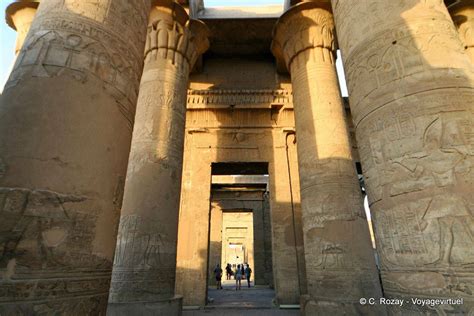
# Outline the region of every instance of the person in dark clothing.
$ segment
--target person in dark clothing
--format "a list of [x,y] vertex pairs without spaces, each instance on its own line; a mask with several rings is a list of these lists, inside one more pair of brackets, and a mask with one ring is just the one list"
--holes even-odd
[[226,269],[226,276],[227,280],[230,280],[232,275],[232,268],[230,264],[228,263],[225,269]]
[[245,274],[247,281],[247,282],[249,289],[251,285],[250,286],[251,280],[250,282],[252,270],[248,264],[247,265],[245,269]]
[[214,270],[215,277],[216,279],[216,283],[217,289],[221,289],[223,288],[221,282],[221,281],[223,270],[221,269],[219,264],[217,264],[215,269]]

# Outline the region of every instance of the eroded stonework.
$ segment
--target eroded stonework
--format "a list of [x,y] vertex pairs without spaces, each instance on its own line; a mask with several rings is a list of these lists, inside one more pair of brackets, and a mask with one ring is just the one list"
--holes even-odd
[[43,0],[34,20],[18,56],[13,70],[1,97],[0,148],[2,162],[0,184],[1,217],[0,226],[0,271],[2,278],[0,285],[0,315],[33,315],[56,314],[70,315],[87,314],[104,315],[106,310],[115,239],[131,135],[131,129],[141,69],[144,39],[136,36],[145,32],[149,2],[143,1],[99,0],[95,1]]
[[303,315],[328,314],[338,311],[350,314],[384,314],[383,308],[370,307],[364,311],[358,300],[362,297],[381,297],[382,293],[380,288],[362,202],[360,190],[355,171],[342,99],[339,91],[335,66],[335,51],[334,24],[329,4],[322,1],[298,4],[286,12],[279,20],[275,28],[272,50],[275,55],[290,72],[293,87],[299,172],[300,176],[302,213],[308,295],[301,298]]
[[[468,313],[473,311],[473,233],[472,166],[474,161],[472,132],[473,116],[473,69],[458,34],[442,1],[407,1],[402,4],[389,1],[365,1],[355,4],[349,1],[333,1],[333,8],[349,86],[351,105],[375,228],[377,244],[381,258],[382,280],[386,297],[464,297],[464,305],[438,306],[438,313]],[[428,312],[426,308],[407,305],[399,313]],[[367,19],[366,11],[374,13]],[[352,41],[353,37],[360,38],[359,42]]]
[[182,7],[175,3],[157,3],[151,10],[145,49],[145,62],[137,105],[137,111],[127,174],[110,294],[108,314],[113,315],[126,315],[130,313],[145,315],[173,315],[181,312],[181,299],[174,296],[176,262],[176,249],[178,217],[185,127],[186,95],[189,73],[197,59],[208,47],[207,30],[204,24],[197,20],[190,20]]
[[[208,304],[207,285],[214,284],[212,264],[230,259],[221,244],[245,238],[246,250],[241,253],[252,263],[256,284],[274,287],[276,305],[300,304],[303,315],[470,315],[474,313],[474,131],[473,0],[338,0],[286,1],[279,21],[277,11],[251,13],[249,8],[206,10],[204,2],[161,0],[41,0],[12,1],[7,10],[7,23],[17,31],[16,61],[0,99],[0,315],[181,315],[182,305],[203,307]],[[234,183],[217,193],[213,180],[215,164],[264,164],[267,182],[252,193]],[[360,305],[359,298],[382,297],[390,298],[463,298],[463,304],[383,306]],[[354,165],[371,206],[379,262],[376,268],[362,205],[362,196]],[[336,48],[342,52],[350,96],[350,106],[341,98],[335,66]],[[235,219],[233,235],[222,231],[222,213],[240,211],[248,213]]]

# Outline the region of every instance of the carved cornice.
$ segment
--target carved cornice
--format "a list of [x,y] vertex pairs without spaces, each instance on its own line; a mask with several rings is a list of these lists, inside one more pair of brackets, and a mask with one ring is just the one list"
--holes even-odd
[[293,101],[292,98],[292,92],[287,90],[282,89],[270,90],[272,89],[254,90],[197,90],[189,89],[187,99],[188,108],[219,107],[226,107],[233,106],[237,107],[241,106],[248,107],[261,107],[270,108],[272,105],[291,106]]
[[148,26],[146,46],[145,47],[145,63],[161,59],[166,59],[179,67],[187,66],[190,70],[199,56],[209,48],[209,40],[208,42],[209,31],[207,27],[202,21],[198,20],[190,19],[185,10],[178,3],[171,1],[155,1],[150,16],[150,21]]
[[301,53],[311,49],[315,50],[313,58],[321,62],[327,62],[334,63],[336,50],[335,39],[335,27],[330,5],[329,1],[320,1],[302,2],[292,7],[281,16],[276,25],[273,31],[273,41],[271,47],[272,52],[276,58],[280,70],[290,70],[290,66],[295,58]]

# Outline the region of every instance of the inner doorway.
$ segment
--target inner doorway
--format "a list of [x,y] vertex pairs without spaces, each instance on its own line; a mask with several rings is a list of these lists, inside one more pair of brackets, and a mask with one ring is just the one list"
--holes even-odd
[[[272,266],[270,205],[268,195],[268,168],[266,163],[233,163],[223,164],[212,165],[212,175],[211,198],[209,226],[208,291],[208,306],[225,307],[244,307],[271,308],[274,295]],[[252,270],[249,281],[243,272],[240,291],[236,290],[236,278],[237,268],[243,266]],[[218,264],[222,272],[222,289],[217,288],[215,271]],[[228,276],[226,268],[229,264],[231,272]]]

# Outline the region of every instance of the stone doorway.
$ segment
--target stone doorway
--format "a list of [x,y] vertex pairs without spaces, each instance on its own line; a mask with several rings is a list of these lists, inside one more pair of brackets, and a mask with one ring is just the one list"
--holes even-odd
[[[233,163],[226,166],[219,164],[213,168],[212,180],[209,226],[208,291],[208,297],[207,306],[224,307],[271,308],[274,297],[272,267],[270,205],[268,197],[268,174],[224,174],[222,173],[236,173]],[[242,290],[237,292],[234,275],[228,280],[224,269],[229,262],[234,272],[238,265],[245,264],[251,266],[252,272],[249,288],[246,278],[242,280]],[[218,263],[224,271],[223,278],[223,289],[217,291],[214,270]],[[244,169],[253,167],[240,164]],[[229,167],[226,171],[223,167]]]

